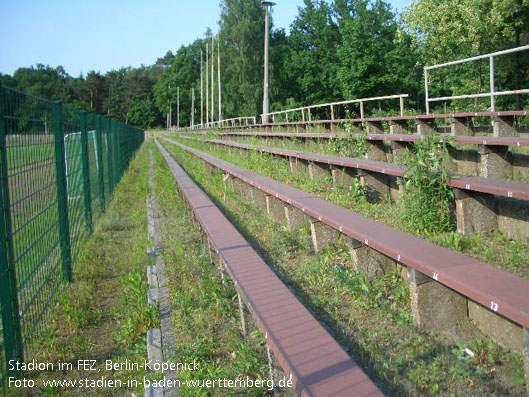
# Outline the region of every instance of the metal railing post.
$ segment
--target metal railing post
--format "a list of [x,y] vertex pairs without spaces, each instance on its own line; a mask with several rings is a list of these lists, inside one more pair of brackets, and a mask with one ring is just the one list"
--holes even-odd
[[59,235],[61,251],[63,276],[67,282],[71,282],[72,278],[71,255],[71,248],[69,227],[68,206],[68,196],[66,174],[66,170],[65,147],[62,121],[62,101],[55,101],[53,104],[53,126],[55,149],[55,155],[57,194],[57,199],[59,223]]
[[0,299],[3,333],[3,341],[5,352],[6,365],[8,376],[18,377],[19,373],[15,371],[10,371],[8,366],[9,360],[14,360],[23,361],[23,347],[17,291],[16,274],[12,235],[7,156],[7,128],[4,116],[4,90],[0,81],[0,183],[1,187],[0,198]]
[[362,101],[360,101],[360,118],[363,119],[364,119],[364,102]]
[[494,112],[495,110],[495,89],[494,68],[494,58],[492,55],[489,57],[490,69],[490,91],[491,111]]
[[429,102],[428,83],[429,73],[428,69],[425,68],[424,70],[425,86],[425,100],[426,114],[429,114]]
[[97,147],[96,150],[97,162],[99,167],[98,172],[99,196],[101,212],[105,212],[105,199],[104,176],[103,157],[102,134],[102,120],[101,116],[97,116],[96,121],[96,143]]
[[83,179],[83,187],[86,225],[88,233],[91,234],[93,229],[92,218],[91,193],[90,178],[89,153],[88,152],[88,140],[86,122],[86,111],[80,111],[79,115],[81,134],[81,144]]

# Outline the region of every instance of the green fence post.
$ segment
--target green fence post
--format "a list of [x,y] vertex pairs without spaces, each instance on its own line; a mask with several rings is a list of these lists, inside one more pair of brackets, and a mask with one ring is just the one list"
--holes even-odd
[[69,226],[68,211],[68,197],[66,175],[65,166],[66,168],[65,149],[62,119],[62,101],[55,101],[53,104],[53,126],[55,149],[56,178],[57,192],[57,198],[59,222],[59,232],[62,261],[63,277],[67,282],[71,282],[72,278],[71,255],[71,250]]
[[86,123],[86,111],[80,111],[79,116],[81,132],[81,149],[82,159],[83,181],[84,202],[85,210],[85,215],[87,230],[90,235],[93,229],[92,218],[91,193],[90,178],[89,153],[88,152],[88,139]]
[[109,119],[105,119],[106,134],[107,152],[107,156],[108,172],[107,171],[108,178],[109,193],[108,195],[109,200],[112,195],[113,191],[113,165],[112,148],[113,144],[112,133],[111,122]]
[[9,360],[23,361],[23,347],[18,299],[17,294],[16,273],[13,246],[11,220],[9,190],[7,156],[7,127],[4,116],[4,90],[0,81],[0,183],[1,187],[0,198],[0,299],[3,333],[3,341],[5,352],[6,365],[8,376],[19,376],[18,372],[9,370]]
[[98,174],[99,192],[100,198],[99,196],[101,211],[104,212],[105,210],[105,197],[104,178],[103,157],[102,134],[102,117],[97,115],[96,122],[96,144],[97,146],[96,151],[96,155],[98,167]]
[[123,155],[123,151],[121,142],[122,142],[123,129],[123,125],[120,123],[118,123],[117,128],[118,128],[117,141],[117,145],[118,149],[117,154],[117,160],[119,172],[118,175],[119,180],[120,180],[123,174],[124,169],[123,168],[123,163],[122,159]]
[[119,149],[118,144],[118,128],[117,122],[113,121],[112,120],[113,140],[113,162],[114,190],[118,184],[119,178],[118,154]]

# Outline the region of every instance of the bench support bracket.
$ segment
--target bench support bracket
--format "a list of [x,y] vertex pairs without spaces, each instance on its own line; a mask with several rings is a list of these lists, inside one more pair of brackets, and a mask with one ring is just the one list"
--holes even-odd
[[467,299],[454,291],[437,282],[412,268],[408,268],[407,272],[410,289],[412,312],[415,322],[419,327],[423,327],[438,332],[448,331],[453,327],[454,323],[467,318]]
[[458,233],[466,235],[481,232],[486,232],[497,229],[498,225],[497,207],[493,196],[485,194],[454,188],[456,211],[457,229]]

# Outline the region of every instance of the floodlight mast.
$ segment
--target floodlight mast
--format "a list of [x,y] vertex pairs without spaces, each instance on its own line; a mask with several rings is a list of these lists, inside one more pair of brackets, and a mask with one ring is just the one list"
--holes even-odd
[[261,5],[265,10],[265,21],[264,60],[264,82],[263,105],[263,116],[262,123],[268,123],[269,103],[269,83],[268,85],[269,77],[268,53],[269,51],[269,11],[276,3],[266,1],[262,1]]

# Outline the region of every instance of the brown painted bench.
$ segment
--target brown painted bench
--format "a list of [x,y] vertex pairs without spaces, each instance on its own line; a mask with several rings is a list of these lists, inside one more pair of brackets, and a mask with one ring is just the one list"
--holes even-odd
[[287,375],[291,375],[297,391],[303,396],[376,396],[383,395],[373,382],[300,302],[275,274],[237,230],[214,204],[161,145],[157,142],[158,147],[173,174],[181,193],[220,259],[226,271],[232,279],[238,292],[242,294],[267,342]]
[[244,128],[253,129],[258,128],[262,128],[266,130],[276,127],[307,127],[313,125],[329,125],[332,130],[336,124],[349,123],[356,125],[366,126],[369,132],[383,132],[382,123],[389,123],[391,132],[394,133],[401,133],[406,131],[408,121],[414,121],[419,134],[428,134],[436,132],[432,125],[435,120],[439,120],[450,119],[452,135],[466,135],[472,131],[470,120],[477,117],[491,118],[494,136],[504,136],[517,135],[517,132],[513,125],[514,117],[523,117],[529,115],[529,110],[521,110],[519,111],[485,112],[469,112],[405,116],[374,117],[347,119],[296,121],[272,122],[272,123],[233,127],[220,127],[220,129],[227,130],[234,130]]
[[[453,178],[446,181],[447,185],[454,188],[456,209],[455,214],[458,232],[462,234],[469,234],[499,230],[505,233],[511,238],[525,242],[529,242],[529,207],[526,202],[529,201],[529,184],[453,174]],[[368,197],[378,202],[384,195],[389,194],[395,200],[401,198],[401,179],[407,171],[406,167],[391,163],[306,152],[250,145],[220,140],[204,140],[204,142],[247,150],[252,150],[284,157],[289,159],[292,172],[304,165],[299,163],[301,159],[308,164],[308,174],[313,179],[323,178],[329,176],[347,186],[347,181],[351,183],[351,177],[344,173],[336,175],[335,169],[353,169],[363,173],[358,175],[363,186],[369,187]]]

